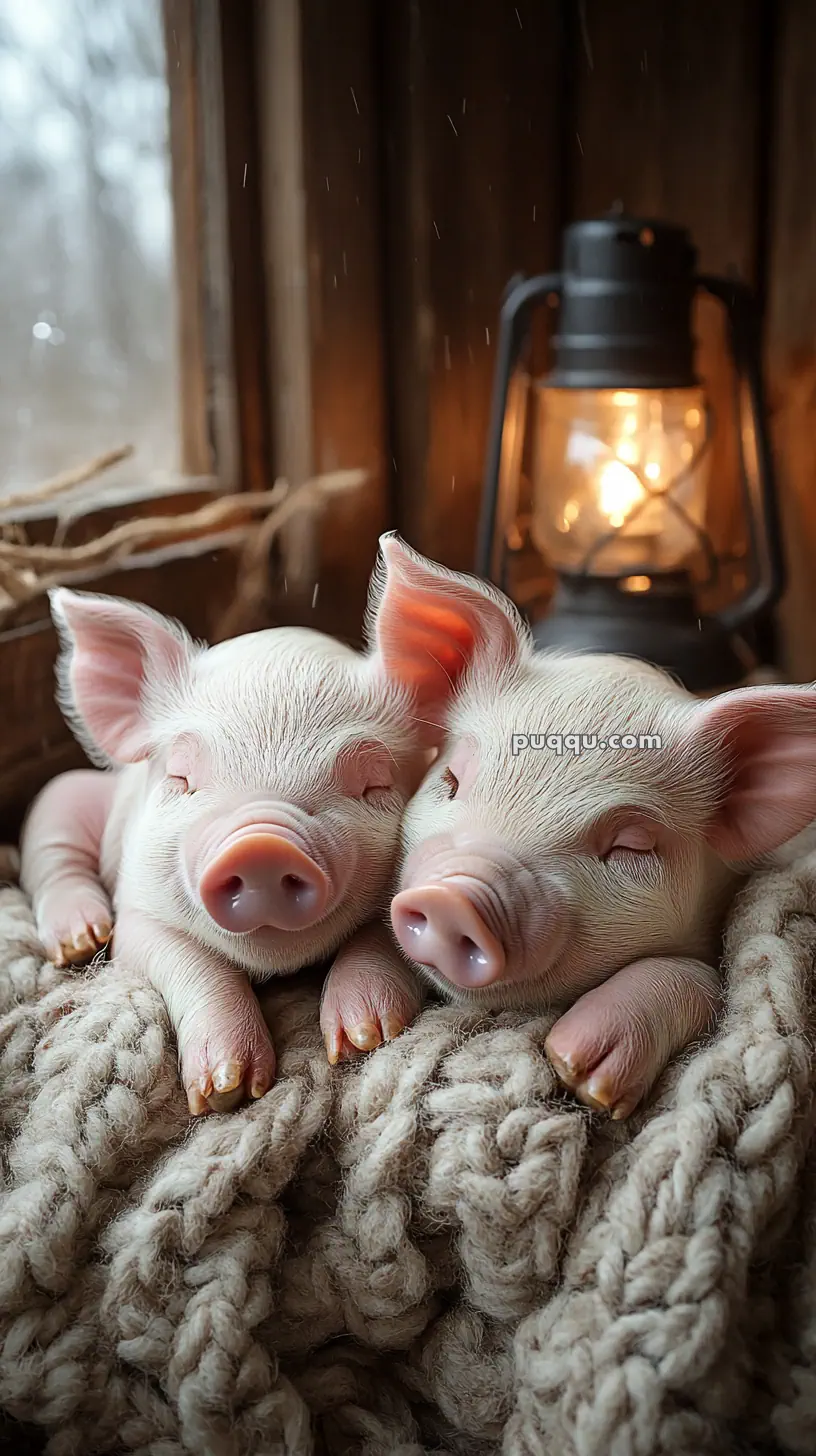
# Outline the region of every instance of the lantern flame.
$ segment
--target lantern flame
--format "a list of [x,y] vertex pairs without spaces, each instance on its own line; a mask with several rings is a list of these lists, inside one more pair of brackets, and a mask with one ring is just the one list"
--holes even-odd
[[601,513],[607,517],[611,526],[617,528],[623,525],[629,512],[643,496],[642,486],[631,470],[619,460],[613,460],[604,464],[600,472],[598,483],[599,487],[598,503]]

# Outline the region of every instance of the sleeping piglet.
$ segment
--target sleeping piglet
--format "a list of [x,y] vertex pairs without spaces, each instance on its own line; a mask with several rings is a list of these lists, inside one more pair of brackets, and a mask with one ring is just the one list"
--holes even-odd
[[389,917],[403,955],[448,999],[470,1007],[552,1006],[566,1009],[548,1036],[547,1051],[562,1080],[586,1103],[624,1118],[647,1093],[668,1061],[710,1026],[718,1006],[718,962],[725,911],[749,868],[760,864],[816,816],[816,691],[809,687],[764,687],[734,691],[699,702],[661,671],[633,660],[609,656],[534,653],[528,632],[509,600],[478,581],[446,571],[414,553],[386,544],[400,609],[402,670],[417,686],[419,712],[448,726],[441,752],[405,813],[397,890]]
[[[180,625],[128,601],[62,589],[51,592],[52,612],[64,647],[58,670],[60,704],[88,756],[103,769],[69,772],[48,784],[29,811],[21,843],[21,882],[32,898],[39,933],[49,956],[60,965],[85,960],[110,939],[115,916],[116,960],[144,973],[163,994],[177,1036],[182,1078],[193,1115],[265,1093],[274,1078],[274,1050],[250,982],[294,971],[334,953],[360,926],[385,914],[401,813],[427,766],[434,727],[416,719],[412,678],[390,651],[387,624],[393,615],[390,573],[380,569],[372,581],[368,626],[375,645],[365,656],[309,629],[282,628],[253,633],[210,648],[195,643]],[[404,1025],[387,981],[378,977],[388,932],[373,926],[339,953],[324,988],[323,1021],[331,1060],[354,1047],[370,1049]]]

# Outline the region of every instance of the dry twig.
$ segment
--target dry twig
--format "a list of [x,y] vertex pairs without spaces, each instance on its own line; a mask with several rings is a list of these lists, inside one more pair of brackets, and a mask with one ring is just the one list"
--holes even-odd
[[134,446],[124,445],[96,457],[80,466],[69,469],[35,487],[0,499],[0,512],[3,513],[39,502],[52,499],[79,485],[83,484],[134,454]]
[[[299,511],[319,508],[330,495],[359,485],[366,479],[367,471],[348,470],[321,475],[293,489],[282,479],[268,492],[240,493],[220,497],[186,513],[133,519],[117,525],[97,539],[72,546],[42,545],[21,540],[0,539],[0,623],[4,623],[16,608],[45,594],[48,590],[94,568],[113,570],[138,554],[236,527],[248,543],[241,572],[239,610],[244,611],[259,595],[258,573],[277,532]],[[87,466],[81,478],[89,479],[94,472]],[[60,489],[65,489],[65,475],[56,479]],[[254,518],[266,517],[259,529]],[[39,487],[38,496],[43,499],[46,487]],[[46,484],[53,493],[55,481]],[[77,471],[71,483],[77,484]]]

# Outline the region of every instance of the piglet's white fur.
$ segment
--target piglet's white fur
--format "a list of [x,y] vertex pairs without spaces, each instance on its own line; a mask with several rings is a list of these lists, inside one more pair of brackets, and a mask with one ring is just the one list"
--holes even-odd
[[[719,987],[717,965],[725,912],[748,867],[763,863],[816,817],[816,692],[811,686],[740,689],[701,703],[654,667],[612,656],[534,653],[529,633],[508,599],[474,579],[454,574],[389,542],[400,633],[391,648],[415,682],[420,712],[446,725],[441,751],[404,816],[397,890],[390,912],[391,926],[405,957],[446,997],[464,1005],[568,1007],[549,1036],[548,1051],[563,1080],[589,1103],[625,1117],[647,1093],[669,1059],[706,1030],[716,1012]],[[558,753],[544,748],[511,752],[514,734],[658,735],[663,747]]]
[[[32,897],[39,931],[50,957],[63,964],[87,959],[113,936],[116,959],[145,973],[163,993],[178,1040],[182,1078],[193,1114],[265,1093],[274,1076],[274,1051],[250,982],[288,973],[328,956],[385,910],[402,809],[422,777],[439,730],[417,713],[412,665],[406,673],[389,648],[394,611],[391,569],[381,568],[373,579],[369,617],[371,649],[365,656],[307,629],[277,629],[253,634],[210,648],[193,642],[181,625],[124,600],[62,590],[51,594],[52,613],[62,640],[58,699],[76,735],[99,770],[66,774],[49,784],[32,807],[22,838],[22,883]],[[339,952],[324,989],[321,1018],[331,1061],[396,1034],[418,1007],[415,989],[391,975],[388,936],[375,924]]]

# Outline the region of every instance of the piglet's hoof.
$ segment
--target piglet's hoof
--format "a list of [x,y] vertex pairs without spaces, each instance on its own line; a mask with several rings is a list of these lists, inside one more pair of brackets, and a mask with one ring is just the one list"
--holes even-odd
[[384,930],[379,927],[366,927],[338,954],[325,983],[321,1002],[320,1023],[329,1063],[333,1065],[362,1053],[371,1052],[384,1043],[395,1039],[416,1016],[421,1006],[421,992],[414,974],[401,958]]
[[608,1113],[615,1121],[627,1118],[649,1094],[671,1059],[707,1032],[715,1022],[719,1003],[719,983],[716,973],[704,963],[677,957],[653,957],[632,963],[580,998],[554,1025],[545,1045],[546,1053],[561,1081],[588,1107]]
[[196,1118],[210,1111],[221,1113],[229,1112],[246,1100],[260,1100],[271,1087],[275,1074],[275,1054],[259,1009],[255,1018],[236,1027],[220,1026],[214,1017],[212,1024],[186,1029],[180,1040],[181,1073],[191,1115]]
[[568,1050],[561,1057],[548,1040],[545,1049],[549,1060],[563,1085],[581,1102],[593,1110],[606,1113],[616,1120],[622,1120],[629,1116],[640,1099],[639,1095],[624,1097],[616,1103],[617,1090],[613,1070],[604,1066],[605,1058],[593,1067],[588,1061]]
[[112,934],[112,919],[109,905],[103,892],[96,893],[93,887],[83,887],[74,897],[62,889],[52,897],[46,896],[37,916],[37,930],[48,960],[58,968],[85,964],[108,945]]

